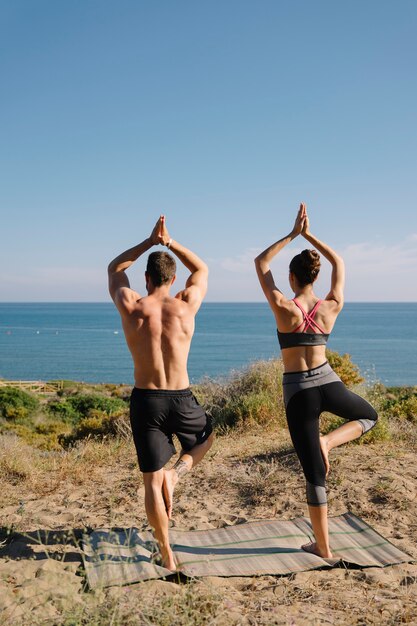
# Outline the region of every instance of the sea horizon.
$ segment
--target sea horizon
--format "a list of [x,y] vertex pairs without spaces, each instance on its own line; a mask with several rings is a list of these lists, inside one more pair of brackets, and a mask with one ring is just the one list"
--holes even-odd
[[[130,354],[125,343],[119,315],[111,299],[107,301],[83,302],[0,302],[0,378],[8,380],[42,380],[67,379],[90,383],[133,384],[133,370]],[[337,320],[328,344],[329,349],[343,354],[348,353],[368,383],[379,381],[388,386],[417,386],[417,331],[415,327],[417,302],[362,302],[348,301]],[[249,366],[254,361],[280,357],[274,318],[266,301],[212,302],[204,301],[196,317],[196,327],[188,362],[191,384],[204,378],[221,379]]]

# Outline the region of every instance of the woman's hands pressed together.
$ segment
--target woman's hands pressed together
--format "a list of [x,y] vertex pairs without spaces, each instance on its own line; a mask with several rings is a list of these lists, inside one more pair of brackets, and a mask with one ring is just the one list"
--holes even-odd
[[308,219],[306,205],[303,203],[301,203],[297,215],[292,232],[293,237],[303,234],[308,231]]

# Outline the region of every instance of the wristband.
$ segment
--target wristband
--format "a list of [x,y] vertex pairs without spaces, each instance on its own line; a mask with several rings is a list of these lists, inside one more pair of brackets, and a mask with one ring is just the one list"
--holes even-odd
[[168,244],[167,242],[166,246],[169,250],[172,243],[173,239],[172,241],[172,238],[170,238]]

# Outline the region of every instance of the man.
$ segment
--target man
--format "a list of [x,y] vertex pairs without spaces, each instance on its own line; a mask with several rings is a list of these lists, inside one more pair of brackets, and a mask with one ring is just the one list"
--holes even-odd
[[[126,341],[133,358],[135,386],[131,395],[130,416],[132,431],[145,486],[145,506],[148,519],[159,545],[163,566],[171,570],[176,569],[168,537],[168,521],[171,516],[173,492],[179,478],[197,464],[211,447],[213,439],[211,421],[188,388],[187,360],[194,329],[194,318],[207,291],[208,267],[195,254],[169,237],[164,216],[160,216],[149,238],[115,258],[108,267],[110,294],[121,316]],[[143,254],[158,244],[166,246],[185,266],[191,273],[186,282],[185,288],[172,298],[169,290],[175,279],[176,264],[172,255],[162,251],[149,254],[145,276],[147,296],[142,296],[131,288],[125,271]],[[182,446],[180,457],[171,470],[165,470],[164,466],[176,451],[171,438],[176,434]]]

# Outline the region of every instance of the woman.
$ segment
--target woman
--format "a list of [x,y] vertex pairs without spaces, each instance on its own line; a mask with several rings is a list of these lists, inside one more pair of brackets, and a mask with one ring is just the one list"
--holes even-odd
[[[255,259],[256,268],[260,283],[276,319],[278,336],[284,365],[283,390],[289,431],[305,475],[308,508],[316,541],[302,546],[304,550],[325,558],[332,558],[329,542],[325,481],[329,468],[328,454],[331,449],[359,437],[374,426],[378,417],[372,406],[361,397],[348,390],[327,362],[325,354],[326,343],[337,317],[343,306],[344,270],[343,260],[328,246],[311,234],[305,205],[301,203],[292,232],[269,247]],[[323,301],[314,294],[313,285],[320,271],[320,256],[316,250],[305,250],[292,259],[289,269],[289,283],[296,297],[289,301],[276,286],[270,268],[270,261],[298,235],[302,236],[328,260],[332,267],[330,291]],[[324,411],[329,411],[349,421],[324,436],[319,435],[319,416]]]

